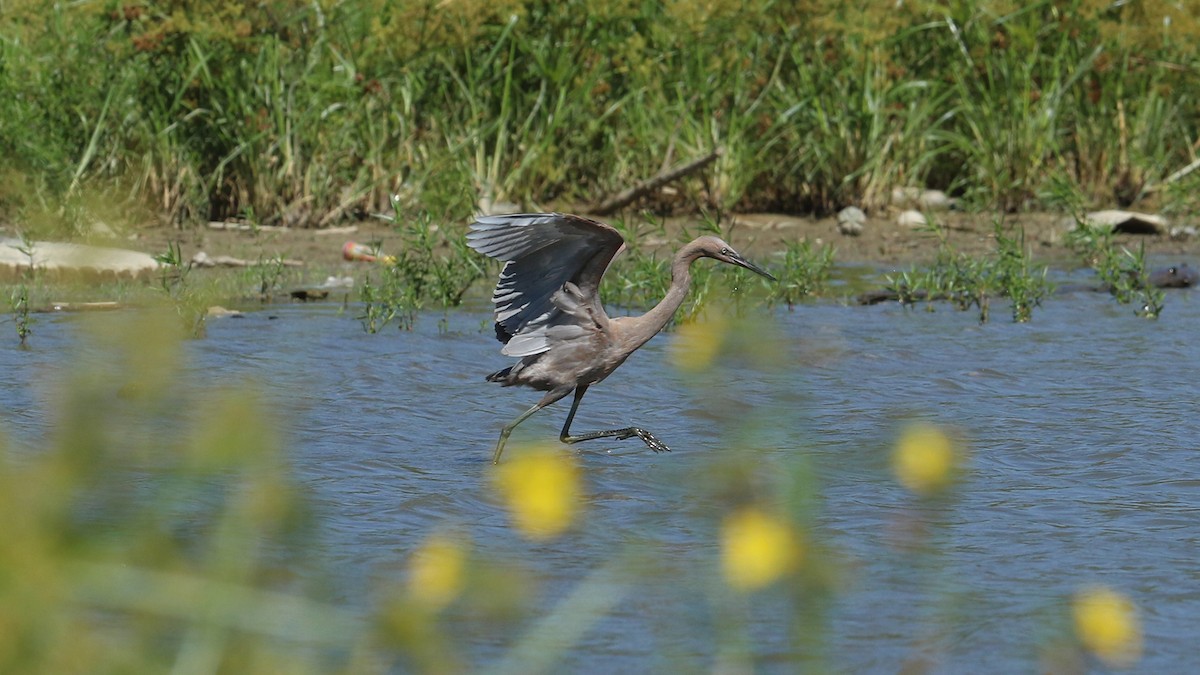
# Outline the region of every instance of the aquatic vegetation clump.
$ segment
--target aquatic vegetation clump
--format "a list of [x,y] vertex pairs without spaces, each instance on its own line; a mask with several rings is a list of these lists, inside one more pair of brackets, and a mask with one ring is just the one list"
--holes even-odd
[[[358,316],[366,332],[375,333],[395,319],[402,330],[411,330],[419,311],[430,306],[446,309],[460,305],[465,295],[488,271],[487,263],[468,249],[463,235],[454,229],[435,225],[429,212],[424,210],[414,220],[401,222],[391,218],[399,235],[395,252],[382,258],[378,280],[370,272],[359,286],[359,298],[362,303],[362,311]],[[378,244],[374,244],[374,253],[378,255]]]
[[191,282],[191,264],[184,260],[180,244],[173,241],[168,243],[167,250],[153,257],[160,264],[159,277],[159,290],[175,310],[187,335],[198,338],[204,336],[209,304],[209,298],[202,289]]
[[[647,309],[664,296],[670,284],[670,252],[660,247],[668,241],[665,223],[661,218],[648,217],[629,219],[616,219],[611,223],[622,235],[626,243],[625,248],[612,262],[602,278],[600,296],[607,305],[632,310]],[[693,278],[692,295],[689,300],[702,295],[707,285],[706,266],[697,265],[692,268]],[[681,243],[689,239],[681,234],[676,242]],[[661,246],[649,246],[652,241]]]
[[248,274],[254,274],[258,280],[259,297],[265,300],[273,297],[278,290],[285,276],[286,270],[284,259],[280,253],[266,258],[260,255],[258,264],[248,269]]
[[484,261],[470,251],[462,234],[454,227],[435,225],[431,213],[423,211],[410,221],[400,222],[393,220],[400,237],[392,264],[396,274],[410,290],[413,297],[418,303],[430,302],[441,308],[455,307],[461,304],[464,296],[475,283],[485,277],[488,271]]
[[1024,233],[1019,227],[1014,230],[1007,229],[1000,219],[994,224],[994,237],[997,247],[995,253],[987,257],[974,258],[956,251],[947,242],[944,231],[934,224],[928,228],[942,239],[934,263],[926,268],[916,268],[897,274],[887,274],[888,289],[896,294],[902,303],[909,305],[919,302],[948,301],[963,312],[974,307],[979,311],[980,324],[990,319],[991,301],[995,296],[1009,299],[1013,322],[1022,323],[1032,320],[1032,311],[1052,292],[1053,287],[1047,278],[1048,267],[1033,264],[1024,243]]
[[414,293],[413,286],[407,283],[400,270],[393,264],[381,269],[379,281],[375,282],[372,275],[368,274],[359,285],[358,294],[362,312],[357,316],[365,333],[374,334],[379,332],[396,319],[401,330],[411,330],[417,317],[420,300]]
[[1111,229],[1090,224],[1083,219],[1077,219],[1075,228],[1070,233],[1069,244],[1096,273],[1104,288],[1121,304],[1133,304],[1137,315],[1144,318],[1154,319],[1159,317],[1164,308],[1165,294],[1163,290],[1150,283],[1145,260],[1145,247],[1142,243],[1136,252],[1117,245],[1114,234]]
[[1053,286],[1047,279],[1048,268],[1044,265],[1036,266],[1030,261],[1030,255],[1025,243],[1023,230],[1018,229],[1014,232],[1006,230],[998,221],[993,232],[997,247],[995,271],[997,282],[1002,294],[1009,299],[1013,322],[1024,323],[1031,320],[1033,309],[1041,304],[1042,300],[1052,292]]
[[9,298],[9,304],[20,347],[26,347],[28,338],[32,333],[32,324],[36,321],[30,315],[30,308],[29,285],[34,282],[37,273],[33,249],[33,242],[22,232],[22,242],[16,249],[27,258],[27,266],[22,270],[19,283],[10,289]]
[[768,290],[767,305],[784,304],[790,309],[802,298],[821,294],[828,280],[834,263],[834,248],[828,244],[816,248],[806,240],[797,242],[787,241],[781,264],[774,270],[778,281],[767,286]]
[[13,288],[10,292],[9,303],[20,346],[26,346],[28,337],[32,334],[32,324],[34,320],[30,317],[29,295],[27,286],[22,283]]

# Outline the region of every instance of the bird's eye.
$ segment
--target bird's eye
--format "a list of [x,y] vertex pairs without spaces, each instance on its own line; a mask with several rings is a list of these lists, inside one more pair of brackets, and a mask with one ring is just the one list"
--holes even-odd
[[725,247],[720,250],[720,255],[729,255],[731,252],[729,248]]

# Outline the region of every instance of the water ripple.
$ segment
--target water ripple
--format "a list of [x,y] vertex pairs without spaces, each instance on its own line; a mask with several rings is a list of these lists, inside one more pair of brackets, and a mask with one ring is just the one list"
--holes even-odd
[[[936,616],[938,598],[950,597],[973,608],[955,619],[940,662],[944,672],[1009,672],[1035,669],[1031,654],[1048,607],[1086,583],[1106,582],[1129,591],[1144,611],[1147,671],[1184,671],[1190,666],[1190,619],[1200,613],[1194,561],[1200,478],[1193,469],[1199,439],[1200,354],[1193,334],[1200,303],[1173,293],[1162,321],[1144,322],[1098,293],[1049,302],[1028,326],[1005,323],[999,307],[989,325],[944,306],[929,314],[893,307],[806,306],[774,317],[787,346],[772,369],[725,369],[699,381],[672,370],[667,357],[672,334],[657,338],[583,400],[575,431],[642,424],[677,450],[657,456],[635,440],[591,442],[572,449],[586,476],[585,522],[562,540],[530,546],[514,534],[490,486],[490,455],[500,428],[539,399],[539,392],[486,384],[482,377],[508,363],[477,314],[425,315],[414,331],[364,335],[356,321],[327,309],[278,308],[211,325],[208,338],[188,343],[187,381],[196,392],[216,391],[232,382],[252,382],[268,395],[282,423],[293,472],[313,502],[321,527],[320,557],[338,572],[338,597],[366,605],[374,576],[396,576],[414,547],[436,527],[457,527],[490,559],[532,567],[547,608],[586,573],[632,542],[651,542],[656,555],[648,582],[593,629],[568,659],[572,668],[647,671],[656,663],[711,666],[714,647],[687,623],[709,620],[718,523],[727,506],[704,473],[743,452],[785,477],[798,459],[806,459],[821,488],[816,537],[843,557],[848,586],[829,607],[830,645],[837,668],[853,672],[892,670],[912,653],[912,616]],[[77,321],[46,316],[27,351],[0,344],[0,430],[26,448],[41,442],[51,430],[57,389],[79,345]],[[972,453],[956,498],[918,510],[889,474],[890,444],[901,424],[916,416],[959,428]],[[791,671],[803,659],[781,626],[788,608],[766,602],[751,625],[766,670]],[[512,443],[555,442],[570,400],[548,408],[517,429]],[[464,638],[479,664],[504,652],[520,626],[495,635]],[[939,557],[923,561],[903,547],[918,532],[934,532]]]

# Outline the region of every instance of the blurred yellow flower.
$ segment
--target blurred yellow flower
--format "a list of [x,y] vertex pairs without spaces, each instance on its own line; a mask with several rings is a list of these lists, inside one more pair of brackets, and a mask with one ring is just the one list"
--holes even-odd
[[1083,646],[1110,666],[1119,667],[1132,665],[1140,656],[1142,647],[1142,635],[1135,605],[1129,598],[1107,587],[1100,586],[1083,590],[1074,597],[1073,611],[1076,634]]
[[794,569],[801,562],[803,551],[798,535],[789,524],[756,508],[746,507],[726,517],[721,530],[721,549],[723,573],[727,582],[734,588],[744,591],[753,591],[769,585]]
[[961,453],[952,439],[938,427],[925,423],[920,423],[909,426],[902,432],[897,442],[893,456],[893,470],[900,483],[916,494],[925,495],[940,491],[954,479]]
[[679,369],[688,372],[700,372],[710,368],[718,356],[725,341],[728,330],[728,322],[721,317],[706,321],[691,321],[680,325],[670,349],[670,360]]
[[421,604],[434,609],[438,609],[450,603],[461,593],[464,583],[467,552],[464,543],[453,536],[443,533],[435,533],[429,537],[413,555],[410,565],[410,573],[408,579],[408,588],[410,596]]
[[572,522],[578,507],[580,490],[578,469],[574,461],[557,450],[537,448],[519,454],[496,468],[495,483],[517,526],[525,536],[535,539],[547,539],[562,533]]

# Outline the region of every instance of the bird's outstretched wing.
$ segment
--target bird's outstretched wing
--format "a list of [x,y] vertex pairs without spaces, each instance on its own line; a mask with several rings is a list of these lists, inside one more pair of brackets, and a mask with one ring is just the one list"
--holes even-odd
[[498,339],[506,343],[502,353],[512,356],[525,356],[546,351],[550,348],[547,330],[558,323],[575,320],[552,302],[552,297],[569,282],[574,284],[580,297],[597,299],[600,281],[610,262],[624,246],[624,240],[614,228],[602,223],[574,215],[550,213],[491,216],[478,217],[467,236],[469,246],[480,253],[506,262],[493,295]]

